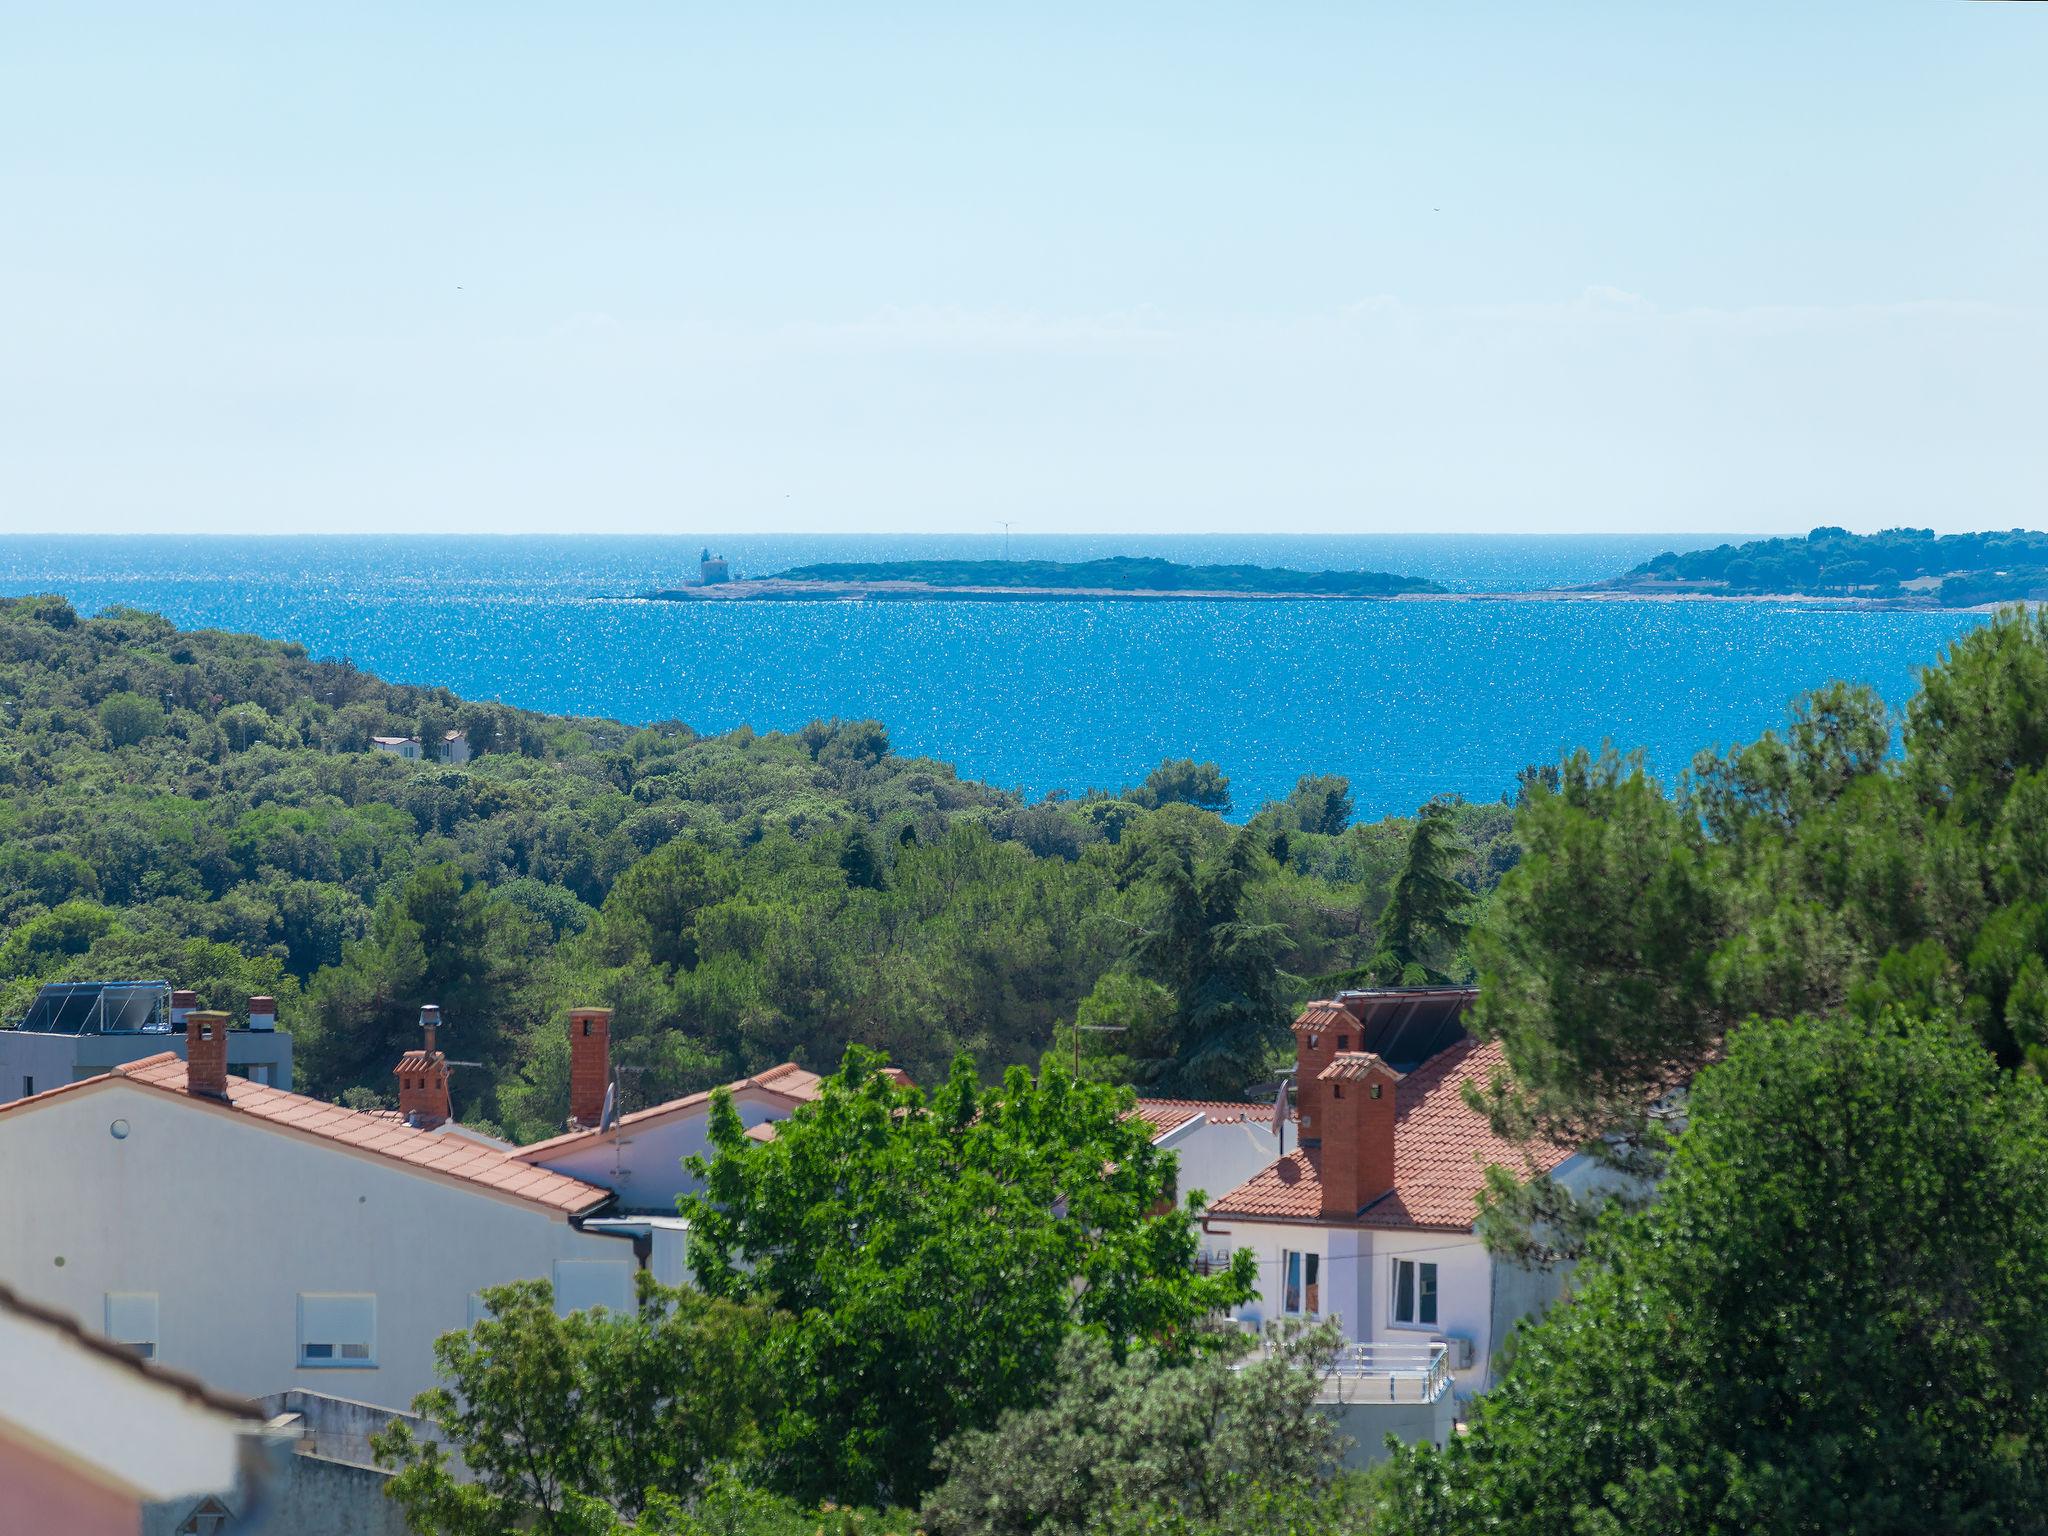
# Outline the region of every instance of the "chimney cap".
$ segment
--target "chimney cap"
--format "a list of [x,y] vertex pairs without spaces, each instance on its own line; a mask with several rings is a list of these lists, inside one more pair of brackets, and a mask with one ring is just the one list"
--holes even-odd
[[1339,1052],[1329,1065],[1317,1074],[1317,1081],[1358,1081],[1379,1074],[1396,1083],[1404,1080],[1405,1075],[1392,1067],[1381,1057],[1370,1051]]
[[274,997],[267,995],[254,995],[249,998],[249,1007],[252,1012],[274,1012],[276,1007],[276,1001]]

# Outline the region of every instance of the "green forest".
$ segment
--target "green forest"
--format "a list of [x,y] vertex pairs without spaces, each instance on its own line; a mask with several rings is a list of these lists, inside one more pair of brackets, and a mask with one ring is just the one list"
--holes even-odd
[[1372,571],[1313,571],[1245,565],[1189,565],[1157,558],[1118,556],[1082,562],[1035,560],[925,560],[825,563],[791,569],[771,578],[779,581],[834,583],[914,582],[939,587],[977,586],[1124,591],[1191,591],[1366,596],[1442,592],[1442,586],[1422,578]]
[[[1307,777],[1282,803],[1237,809],[1215,765],[1178,760],[1119,790],[1036,802],[896,751],[875,722],[827,720],[787,733],[699,735],[684,724],[558,718],[388,683],[290,644],[176,628],[152,614],[117,609],[88,620],[53,596],[0,605],[0,1016],[17,1019],[41,981],[162,977],[230,1010],[269,992],[295,1041],[301,1090],[364,1105],[385,1095],[423,1000],[442,1005],[450,1056],[484,1064],[454,1074],[457,1114],[527,1140],[555,1132],[568,1112],[563,1009],[582,1002],[613,1005],[626,1104],[653,1103],[789,1059],[830,1070],[850,1043],[875,1048],[929,1082],[964,1048],[993,1072],[1071,1046],[1074,1020],[1123,1030],[1081,1034],[1090,1069],[1175,1091],[1236,1094],[1270,1070],[1294,1002],[1338,978],[1448,973],[1460,968],[1459,914],[1513,863],[1512,809],[1504,804],[1436,804],[1424,818],[1356,825],[1342,779]],[[408,761],[371,748],[376,735],[434,740],[463,729],[476,755],[463,766]]]
[[1815,528],[1805,538],[1775,538],[1682,553],[1665,552],[1605,585],[1634,590],[1656,590],[1680,586],[1719,592],[1850,596],[1961,607],[2048,598],[2048,534],[2023,530],[1937,535],[1930,529],[1898,528],[1864,536],[1830,526]]

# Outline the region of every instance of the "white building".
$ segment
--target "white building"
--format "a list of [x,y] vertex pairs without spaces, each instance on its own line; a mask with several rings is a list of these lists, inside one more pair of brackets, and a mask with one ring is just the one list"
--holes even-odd
[[288,1452],[255,1404],[223,1396],[190,1377],[165,1370],[81,1327],[75,1319],[22,1298],[0,1285],[0,1532],[73,1536],[136,1536],[146,1503],[207,1499],[247,1476],[275,1481]]
[[[514,1158],[609,1189],[616,1197],[618,1214],[677,1216],[677,1198],[700,1189],[702,1183],[682,1166],[684,1157],[711,1154],[709,1127],[712,1092],[704,1091],[629,1114],[600,1129],[601,1111],[575,1117],[589,1123],[553,1139],[515,1149]],[[819,1077],[790,1062],[728,1085],[736,1110],[748,1130],[789,1117],[799,1104],[817,1099]]]
[[1132,1112],[1154,1127],[1153,1145],[1177,1154],[1176,1196],[1184,1208],[1197,1193],[1209,1202],[1242,1184],[1276,1159],[1280,1149],[1269,1106],[1241,1102],[1140,1098]]
[[109,1337],[232,1393],[253,1397],[295,1388],[401,1409],[434,1381],[433,1339],[474,1321],[477,1291],[518,1278],[552,1278],[562,1307],[628,1305],[639,1257],[628,1233],[592,1220],[613,1203],[609,1189],[537,1166],[435,1117],[446,1101],[446,1060],[431,1045],[400,1063],[400,1116],[357,1112],[227,1075],[225,1014],[194,1013],[187,1021],[191,1067],[169,1052],[0,1107],[0,1281],[33,1301],[100,1324]]
[[372,736],[371,749],[388,753],[410,761],[419,761],[422,756],[422,745],[417,737]]
[[1597,1176],[1592,1160],[1551,1148],[1525,1149],[1501,1140],[1462,1097],[1466,1083],[1485,1084],[1504,1063],[1498,1046],[1466,1036],[1458,1020],[1474,993],[1446,988],[1349,993],[1309,1005],[1295,1025],[1298,1146],[1214,1199],[1203,1223],[1212,1252],[1249,1249],[1258,1261],[1260,1294],[1237,1314],[1247,1325],[1289,1318],[1334,1318],[1365,1359],[1415,1358],[1442,1340],[1461,1394],[1485,1389],[1494,1357],[1517,1319],[1543,1309],[1563,1288],[1562,1273],[1533,1271],[1491,1256],[1473,1229],[1486,1166],[1493,1163],[1582,1187]]
[[446,730],[438,747],[437,756],[441,762],[452,765],[461,765],[470,761],[472,754],[466,731],[458,729]]
[[[196,994],[159,980],[52,983],[41,986],[27,1014],[12,1027],[0,1030],[0,1105],[167,1051],[184,1054],[187,1016],[200,1005]],[[228,1064],[232,1073],[258,1083],[290,1089],[293,1072],[292,1035],[278,1029],[275,998],[259,994],[248,999],[247,1027],[228,1034]]]

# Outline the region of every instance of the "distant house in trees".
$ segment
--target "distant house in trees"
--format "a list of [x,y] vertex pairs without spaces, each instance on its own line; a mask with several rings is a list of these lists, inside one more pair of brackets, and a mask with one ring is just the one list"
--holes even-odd
[[372,749],[388,753],[410,761],[419,761],[422,756],[422,744],[417,737],[373,736],[371,740]]
[[[472,751],[465,731],[451,728],[433,745],[433,755],[436,761],[456,765],[471,761]],[[372,736],[371,749],[392,754],[409,761],[421,761],[427,753],[420,737]]]
[[1500,1048],[1469,1037],[1460,1019],[1477,993],[1464,987],[1353,991],[1309,1004],[1296,1022],[1296,1146],[1213,1199],[1203,1224],[1217,1262],[1248,1248],[1259,1262],[1259,1294],[1238,1311],[1246,1325],[1289,1319],[1336,1319],[1360,1363],[1454,1379],[1459,1393],[1484,1390],[1514,1322],[1547,1306],[1563,1288],[1565,1274],[1532,1270],[1490,1255],[1474,1228],[1485,1167],[1497,1163],[1528,1176],[1546,1173],[1573,1189],[1586,1189],[1606,1174],[1592,1159],[1549,1146],[1522,1148],[1502,1140],[1463,1097],[1466,1084],[1484,1084],[1504,1065]]

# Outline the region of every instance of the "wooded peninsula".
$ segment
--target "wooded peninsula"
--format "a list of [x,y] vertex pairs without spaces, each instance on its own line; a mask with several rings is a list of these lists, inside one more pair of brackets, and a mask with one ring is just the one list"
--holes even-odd
[[1815,528],[1803,538],[1776,538],[1683,553],[1666,552],[1603,585],[1602,589],[1641,595],[1801,595],[1851,598],[1893,606],[1973,607],[1989,604],[2048,599],[2048,533],[2018,530],[1937,536],[1931,529],[1899,528],[1863,536],[1832,526]]

